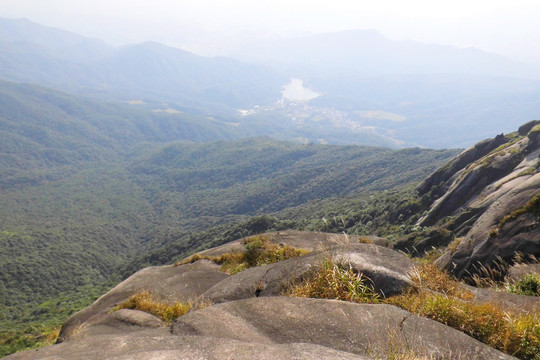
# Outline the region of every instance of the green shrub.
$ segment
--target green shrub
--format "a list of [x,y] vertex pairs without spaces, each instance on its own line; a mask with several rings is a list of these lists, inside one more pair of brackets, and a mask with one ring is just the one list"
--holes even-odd
[[511,283],[508,287],[509,292],[521,295],[534,296],[540,296],[540,276],[532,274],[531,275],[527,275],[523,277],[512,285]]

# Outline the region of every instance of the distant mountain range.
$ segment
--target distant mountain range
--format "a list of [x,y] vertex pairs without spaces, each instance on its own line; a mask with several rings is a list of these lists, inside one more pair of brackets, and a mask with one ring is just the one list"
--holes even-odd
[[[479,49],[460,49],[450,46],[423,44],[411,41],[392,41],[374,31],[354,30],[279,41],[261,41],[238,50],[236,54],[242,61],[227,57],[202,57],[182,50],[151,42],[114,48],[101,41],[87,38],[65,31],[42,26],[27,20],[0,19],[0,78],[11,81],[33,83],[101,100],[130,102],[138,107],[153,110],[199,114],[212,117],[224,123],[236,124],[243,135],[267,135],[288,140],[341,144],[365,144],[389,146],[454,147],[466,147],[492,134],[494,128],[506,132],[511,131],[524,121],[540,118],[540,70]],[[278,104],[284,87],[293,78],[301,79],[306,87],[322,95],[308,101]]]
[[247,106],[276,101],[281,97],[281,86],[286,82],[286,78],[265,67],[248,64],[228,58],[211,58],[201,57],[182,50],[151,42],[114,48],[100,41],[86,38],[65,31],[41,26],[26,20],[16,20],[0,19],[0,77],[13,81],[36,83],[82,94],[113,98],[119,100],[144,100],[158,102],[174,102],[180,107],[186,107],[218,111],[224,108]]
[[374,30],[348,30],[287,39],[267,41],[259,41],[248,46],[231,51],[229,55],[269,64],[278,64],[310,76],[379,76],[386,75],[459,74],[520,77],[527,79],[531,78],[540,79],[540,66],[536,67],[518,62],[493,53],[473,48],[460,49],[454,46],[435,44],[428,44],[412,41],[398,41],[390,40]]

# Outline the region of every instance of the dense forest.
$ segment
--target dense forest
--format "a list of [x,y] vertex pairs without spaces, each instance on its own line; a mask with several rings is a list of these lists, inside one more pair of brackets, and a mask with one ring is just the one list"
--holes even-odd
[[[378,147],[302,144],[279,141],[264,137],[233,140],[242,136],[233,126],[204,116],[164,113],[86,100],[39,87],[1,82],[0,87],[0,263],[0,325],[5,353],[38,341],[45,330],[58,324],[74,311],[83,307],[117,281],[146,265],[166,263],[201,248],[266,230],[288,228],[342,231],[321,220],[377,207],[372,194],[389,190],[408,189],[455,154],[456,150],[392,149]],[[376,224],[364,225],[347,231],[369,234],[380,231]],[[370,213],[373,218],[383,214]]]

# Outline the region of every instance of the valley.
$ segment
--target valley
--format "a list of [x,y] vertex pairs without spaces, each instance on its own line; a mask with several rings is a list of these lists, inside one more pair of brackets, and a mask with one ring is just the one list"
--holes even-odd
[[117,359],[182,358],[252,358],[255,352],[264,358],[393,359],[540,359],[540,325],[537,300],[540,293],[539,193],[540,125],[540,71],[487,51],[388,39],[375,31],[348,31],[298,37],[287,41],[265,40],[248,48],[231,49],[228,56],[206,57],[153,41],[117,46],[22,19],[0,19],[0,355],[13,359]]

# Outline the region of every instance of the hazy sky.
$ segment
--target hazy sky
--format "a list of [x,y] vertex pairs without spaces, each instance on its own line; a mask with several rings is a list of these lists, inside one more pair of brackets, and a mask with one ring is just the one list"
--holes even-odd
[[152,40],[206,54],[222,53],[226,49],[250,39],[261,37],[290,36],[351,29],[374,29],[394,40],[408,39],[457,45],[461,47],[472,46],[492,51],[523,60],[540,62],[540,0],[491,0],[487,1],[465,0],[442,1],[432,0],[382,0],[360,1],[330,0],[325,1],[279,0],[106,0],[0,0],[0,16],[12,18],[24,17],[42,24],[62,28],[84,35],[102,39],[114,45]]

